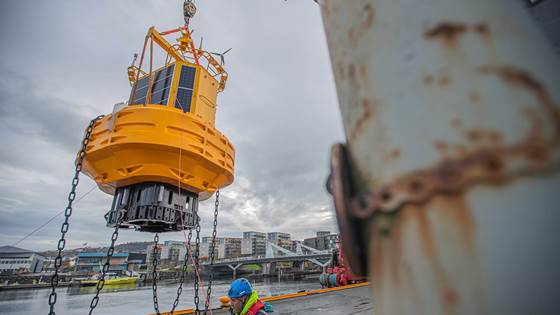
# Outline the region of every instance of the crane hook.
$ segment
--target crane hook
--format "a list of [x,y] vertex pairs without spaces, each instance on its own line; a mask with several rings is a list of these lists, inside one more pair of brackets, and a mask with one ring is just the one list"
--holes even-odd
[[185,0],[183,6],[183,12],[185,23],[187,26],[189,24],[190,18],[194,17],[195,13],[196,13],[197,9],[195,5],[192,0]]

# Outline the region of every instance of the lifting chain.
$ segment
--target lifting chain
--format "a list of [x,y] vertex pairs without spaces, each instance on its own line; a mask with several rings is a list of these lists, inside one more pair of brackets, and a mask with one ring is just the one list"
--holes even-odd
[[65,237],[69,227],[69,219],[73,210],[72,205],[76,195],[76,189],[79,182],[79,174],[81,171],[83,162],[86,152],[96,121],[102,118],[103,114],[90,121],[89,125],[87,128],[83,139],[81,148],[78,154],[78,158],[76,163],[75,172],[71,185],[71,189],[68,198],[68,203],[64,213],[65,218],[60,230],[61,232],[61,236],[58,242],[57,248],[58,252],[54,262],[55,271],[51,279],[51,292],[48,301],[50,308],[49,315],[54,315],[55,313],[54,309],[57,299],[56,288],[59,282],[59,270],[62,264],[62,251],[64,250],[66,243]]
[[209,310],[210,306],[211,293],[211,289],[213,277],[212,267],[214,263],[215,251],[216,240],[217,230],[217,222],[219,207],[219,197],[220,193],[218,189],[216,192],[214,215],[213,228],[211,245],[212,249],[210,253],[210,262],[209,267],[211,271],[210,271],[207,290],[207,295],[205,305],[205,310],[204,314],[206,315]]
[[177,289],[177,294],[171,310],[169,315],[173,315],[173,314],[175,310],[178,305],[180,296],[182,293],[184,280],[187,269],[189,258],[190,245],[192,236],[192,230],[193,229],[189,230],[188,238],[185,255],[184,256],[184,262],[182,267],[179,286]]
[[159,237],[158,233],[155,233],[154,238],[154,242],[152,252],[152,285],[153,299],[154,311],[155,309],[157,315],[161,315],[159,308],[157,293],[157,280],[158,272],[157,274],[158,255],[158,251],[157,246],[158,248]]
[[[200,239],[200,233],[201,229],[200,224],[200,218],[198,215],[198,210],[196,207],[194,211],[195,225],[195,229],[196,233],[195,242],[194,265],[196,274],[194,278],[194,296],[195,310],[194,314],[200,314],[199,303],[200,303],[199,294],[199,275],[198,277],[199,267]],[[155,310],[157,315],[161,315],[159,308],[157,293],[157,277],[158,251],[157,247],[159,240],[157,232],[154,237],[154,243],[152,251],[152,286],[154,310]],[[187,269],[189,257],[189,251],[191,250],[192,230],[191,228],[188,235],[186,250],[176,297],[171,310],[169,313],[172,315],[179,303],[179,300],[182,293],[185,276]],[[219,191],[217,191],[216,195],[213,226],[212,239],[211,243],[212,249],[210,253],[210,266],[214,264],[215,249],[217,230],[217,220],[219,209]],[[211,287],[213,278],[212,273],[210,273],[204,312],[205,315],[210,307]]]
[[200,222],[200,218],[198,215],[198,209],[196,208],[194,213],[194,217],[196,221],[195,226],[196,233],[195,244],[195,253],[194,258],[195,272],[194,287],[194,291],[195,315],[200,315],[199,304],[199,284],[200,286],[199,279],[199,264],[200,242],[200,229],[201,231]]
[[121,222],[124,217],[124,210],[121,209],[118,213],[118,216],[115,224],[115,228],[112,234],[111,239],[111,243],[106,255],[106,260],[104,266],[103,264],[101,279],[97,283],[96,289],[96,293],[91,302],[90,305],[89,315],[91,315],[96,307],[99,301],[99,293],[103,288],[105,284],[105,278],[106,274],[109,270],[110,264],[110,260],[113,256],[115,243],[118,238],[118,232]]
[[[152,279],[153,277],[152,285],[154,309],[157,315],[161,315],[159,308],[157,293],[157,246],[159,239],[157,232],[154,238],[154,246],[152,252]],[[191,250],[190,246],[192,238],[192,228],[188,235],[186,250],[179,283],[177,290],[177,294],[170,312],[172,315],[178,305],[180,297],[182,293],[184,281],[189,259],[189,251]],[[195,296],[195,303],[196,307],[195,314],[199,314],[199,310],[198,305],[199,301],[198,294],[198,288],[199,284],[198,280],[198,265],[199,249],[198,251],[200,240],[200,227],[198,213],[198,209],[196,207],[194,213],[197,234],[196,239],[197,244],[194,257],[195,265],[195,271],[197,274],[194,278]]]

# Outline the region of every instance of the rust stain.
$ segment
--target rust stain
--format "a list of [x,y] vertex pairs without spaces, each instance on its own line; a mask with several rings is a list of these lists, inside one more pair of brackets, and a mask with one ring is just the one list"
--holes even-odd
[[400,158],[401,154],[401,153],[400,149],[396,148],[393,149],[386,153],[384,159],[388,162],[396,160]]
[[479,142],[481,141],[483,137],[483,133],[481,131],[474,129],[472,130],[470,130],[466,131],[465,135],[468,140],[472,142]]
[[361,38],[367,31],[367,30],[373,26],[375,15],[375,11],[371,4],[366,3],[361,11],[362,15],[357,19],[358,21],[355,26],[350,27],[347,33],[349,41],[352,46],[356,46],[358,42]]
[[361,64],[359,68],[360,79],[364,81],[367,79],[367,69],[365,65],[363,64]]
[[448,145],[444,142],[440,140],[436,140],[434,143],[435,148],[441,153],[446,153],[448,149]]
[[372,26],[375,14],[375,10],[374,9],[369,2],[364,6],[363,10],[365,14],[365,19],[363,25],[364,28],[368,28]]
[[461,145],[457,145],[456,144],[455,149],[459,156],[460,155],[466,155],[468,153],[468,149],[465,146]]
[[484,23],[477,23],[470,26],[464,23],[455,22],[447,21],[443,21],[438,24],[428,29],[424,33],[424,37],[428,39],[441,39],[446,46],[451,47],[455,47],[458,40],[461,36],[468,32],[472,32],[479,35],[487,42],[489,42],[491,38],[491,33],[488,25]]
[[357,42],[356,33],[354,27],[350,27],[347,32],[347,37],[349,38],[350,42],[354,42],[353,43]]
[[440,295],[445,302],[443,306],[445,314],[454,314],[459,298],[458,294],[449,286],[447,276],[442,265],[437,256],[437,252],[433,235],[424,209],[415,207],[409,211],[414,211],[416,215],[415,218],[418,225],[420,243],[421,241],[422,250],[431,267],[433,268],[433,272]]
[[360,102],[363,112],[362,116],[358,119],[355,125],[352,129],[350,133],[350,139],[353,141],[362,130],[366,122],[371,118],[372,114],[372,107],[370,103],[369,99],[365,98]]
[[486,74],[493,74],[497,75],[501,78],[506,82],[527,88],[535,93],[540,95],[544,90],[542,84],[535,79],[527,72],[523,70],[515,68],[511,66],[494,66],[486,65],[479,68],[481,73]]
[[542,163],[548,162],[548,153],[545,149],[541,147],[535,146],[536,147],[532,147],[527,150],[527,158],[535,162]]
[[490,31],[488,25],[484,23],[477,23],[472,27],[473,31],[481,36],[484,40],[489,41],[490,39]]
[[426,85],[430,85],[433,81],[433,76],[428,74],[424,76],[423,81]]
[[507,84],[523,88],[527,90],[534,95],[537,100],[539,100],[544,109],[546,116],[548,116],[555,131],[554,140],[556,142],[560,141],[560,112],[543,84],[536,79],[528,72],[522,69],[507,65],[494,66],[490,65],[480,66],[479,70],[481,74],[490,75],[496,75]]
[[349,80],[354,81],[355,81],[356,77],[356,71],[355,66],[354,64],[350,64],[348,68],[348,74]]
[[527,135],[527,141],[532,142],[542,141],[544,133],[544,123],[542,119],[537,111],[531,108],[527,108],[523,110],[523,114],[524,114],[530,123],[531,127]]
[[447,75],[443,75],[439,78],[438,83],[439,85],[443,87],[448,85],[450,83],[450,79]]
[[442,39],[446,45],[450,46],[454,46],[456,42],[458,37],[462,35],[466,32],[467,28],[464,23],[457,23],[446,21],[444,21],[429,29],[424,32],[424,36],[428,39]]
[[495,131],[491,131],[488,136],[491,143],[491,144],[495,145],[499,145],[503,143],[503,135],[500,133]]
[[345,76],[344,63],[343,64],[342,60],[339,60],[337,64],[337,72],[339,77],[341,81],[343,81],[345,80]]

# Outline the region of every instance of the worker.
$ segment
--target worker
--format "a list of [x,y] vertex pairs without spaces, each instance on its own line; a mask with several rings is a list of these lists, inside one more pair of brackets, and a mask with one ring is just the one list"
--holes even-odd
[[253,290],[252,286],[248,280],[244,278],[240,278],[233,281],[229,290],[228,295],[231,300],[231,314],[238,315],[265,315],[268,314],[264,311],[265,305],[258,297],[256,290]]

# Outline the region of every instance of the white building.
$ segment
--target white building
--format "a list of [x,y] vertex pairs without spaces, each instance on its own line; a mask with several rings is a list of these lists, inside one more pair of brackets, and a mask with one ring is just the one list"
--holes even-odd
[[27,250],[11,246],[2,246],[0,249],[0,273],[32,273],[41,272],[45,258],[37,253]]
[[267,235],[268,242],[270,242],[276,245],[284,248],[289,250],[293,250],[292,239],[291,241],[291,236],[289,233],[279,232],[268,232]]
[[[216,259],[235,258],[241,256],[242,240],[241,238],[223,237],[216,237],[216,248],[214,254],[214,258]],[[203,237],[200,246],[200,257],[210,257],[211,247],[211,237]]]
[[241,245],[241,255],[249,255],[257,257],[261,256],[265,256],[266,250],[267,234],[266,233],[251,231],[243,232],[243,239]]

